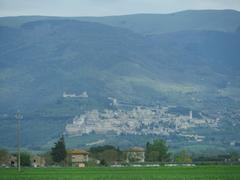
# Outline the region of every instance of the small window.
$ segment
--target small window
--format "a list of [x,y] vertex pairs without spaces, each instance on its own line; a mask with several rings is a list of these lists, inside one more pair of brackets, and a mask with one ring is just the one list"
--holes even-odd
[[15,162],[14,164],[14,161],[11,161],[11,166],[14,166]]

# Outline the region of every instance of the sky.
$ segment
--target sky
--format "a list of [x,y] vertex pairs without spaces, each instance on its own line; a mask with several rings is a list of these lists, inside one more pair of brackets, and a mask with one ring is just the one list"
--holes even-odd
[[184,10],[207,9],[232,9],[240,11],[240,0],[0,0],[0,16],[8,16],[31,15],[61,16],[98,16],[121,15],[125,14],[146,13],[168,13],[180,11]]

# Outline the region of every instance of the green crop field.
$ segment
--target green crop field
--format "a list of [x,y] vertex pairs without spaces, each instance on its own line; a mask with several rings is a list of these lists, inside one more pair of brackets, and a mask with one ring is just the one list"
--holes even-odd
[[37,169],[30,168],[26,168],[22,169],[22,172],[18,173],[16,169],[11,168],[7,169],[0,169],[0,180],[14,179],[27,180],[31,179],[38,180],[50,180],[57,179],[61,180],[65,179],[100,180],[145,180],[143,179],[150,180],[240,180],[240,166],[198,166],[194,167],[167,167],[151,168],[153,167],[145,168],[126,168],[128,167],[120,168],[85,168],[81,169],[73,168],[35,168]]

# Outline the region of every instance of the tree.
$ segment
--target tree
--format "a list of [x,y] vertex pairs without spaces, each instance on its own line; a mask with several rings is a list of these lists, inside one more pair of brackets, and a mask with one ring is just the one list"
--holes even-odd
[[103,159],[100,160],[100,165],[103,166],[107,166],[108,165],[106,161]]
[[21,163],[20,161],[21,165],[22,166],[30,166],[31,165],[30,154],[26,152],[22,152],[20,156]]
[[8,150],[0,149],[0,165],[3,164],[8,164],[8,163],[10,156],[9,152],[7,151]]
[[103,159],[109,164],[110,164],[117,161],[118,159],[118,152],[115,150],[104,150],[101,154]]
[[[31,166],[31,161],[30,154],[27,152],[20,152],[20,165],[23,166]],[[14,153],[13,156],[17,157],[17,153]],[[17,159],[17,164],[18,162],[18,157]]]
[[67,153],[66,151],[64,137],[62,136],[55,144],[55,145],[51,150],[51,155],[54,162],[58,163],[63,162],[66,158]]
[[229,154],[231,162],[237,162],[239,158],[239,154],[235,151],[231,151]]
[[164,161],[168,160],[169,157],[168,148],[165,141],[160,139],[156,140],[154,140],[152,144],[148,142],[146,145],[146,160],[148,161],[155,162]]
[[46,164],[47,166],[52,165],[54,164],[51,153],[49,150],[48,152],[46,152],[42,155],[46,162]]
[[150,151],[148,154],[148,161],[152,162],[156,161],[160,161],[158,160],[159,158],[159,152],[157,151]]
[[181,151],[176,155],[175,160],[177,163],[192,163],[192,159],[190,155],[188,154],[186,150],[183,150]]
[[108,164],[110,164],[114,162],[121,161],[123,159],[122,155],[122,151],[121,153],[120,149],[110,145],[105,145],[103,146],[91,147],[89,151],[90,151],[90,156],[93,158],[101,160],[101,161],[104,160],[105,165]]

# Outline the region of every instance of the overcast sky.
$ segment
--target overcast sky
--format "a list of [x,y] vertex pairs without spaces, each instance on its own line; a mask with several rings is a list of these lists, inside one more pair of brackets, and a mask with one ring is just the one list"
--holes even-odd
[[95,16],[118,15],[126,14],[143,13],[166,13],[192,9],[231,9],[240,10],[240,0],[0,0],[0,16],[6,16],[29,15],[37,15],[60,16]]

